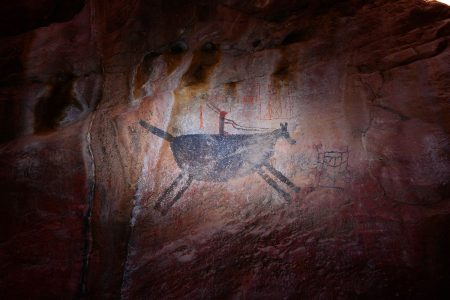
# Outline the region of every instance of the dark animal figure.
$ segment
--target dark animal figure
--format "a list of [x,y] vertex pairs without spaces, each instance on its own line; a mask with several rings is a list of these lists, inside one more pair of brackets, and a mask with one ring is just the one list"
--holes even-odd
[[[256,172],[287,201],[291,202],[291,195],[286,192],[268,175],[264,172],[264,168],[281,181],[296,192],[300,191],[299,187],[295,186],[287,177],[270,165],[269,160],[274,154],[274,147],[278,139],[284,138],[291,144],[297,143],[290,137],[286,124],[280,124],[280,128],[269,133],[249,134],[234,134],[230,135],[216,134],[200,134],[184,135],[176,137],[141,120],[139,124],[152,133],[170,142],[170,146],[176,162],[182,172],[165,191],[156,203],[155,208],[165,215],[172,206],[182,196],[194,179],[199,181],[220,182],[226,181],[233,177],[241,177]],[[181,182],[181,187],[174,197],[168,201],[169,196]]]

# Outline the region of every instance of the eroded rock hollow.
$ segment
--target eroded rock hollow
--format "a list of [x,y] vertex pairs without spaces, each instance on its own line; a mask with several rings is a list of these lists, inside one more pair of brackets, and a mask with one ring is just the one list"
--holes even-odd
[[430,299],[449,299],[450,167],[450,6],[436,1],[410,0],[360,0],[322,1],[299,0],[213,1],[138,0],[32,1],[19,0],[1,4],[0,83],[0,210],[0,299]]

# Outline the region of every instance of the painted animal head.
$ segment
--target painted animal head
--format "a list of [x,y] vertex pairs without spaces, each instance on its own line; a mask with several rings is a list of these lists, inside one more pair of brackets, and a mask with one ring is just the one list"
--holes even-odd
[[290,137],[290,135],[287,129],[287,127],[288,123],[280,123],[281,130],[280,128],[279,131],[280,137],[282,137],[286,139],[291,145],[296,144],[296,141]]

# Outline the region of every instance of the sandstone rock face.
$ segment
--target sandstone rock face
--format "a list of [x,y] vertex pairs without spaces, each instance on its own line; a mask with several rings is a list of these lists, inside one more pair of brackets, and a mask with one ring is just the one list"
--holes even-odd
[[[179,299],[442,299],[449,296],[450,160],[450,40],[450,7],[433,1],[408,0],[336,1],[247,1],[227,0],[205,1],[88,1],[22,1],[2,10],[0,102],[1,161],[0,292],[1,299]],[[242,134],[258,134],[258,141],[269,139],[270,131],[279,138],[271,147],[260,142],[242,143]],[[172,140],[184,135],[197,135],[193,142],[174,146]],[[174,157],[173,147],[182,147],[187,155]],[[221,114],[225,130],[219,135]],[[213,155],[207,154],[208,147],[217,147]],[[53,14],[41,8],[46,5],[53,8]],[[218,180],[226,173],[230,180]],[[244,167],[248,174],[239,176]]]

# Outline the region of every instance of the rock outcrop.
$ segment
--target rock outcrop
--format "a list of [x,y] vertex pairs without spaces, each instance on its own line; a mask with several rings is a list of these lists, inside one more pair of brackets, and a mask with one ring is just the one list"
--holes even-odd
[[[0,233],[0,295],[2,299],[58,299],[75,298],[98,299],[285,299],[441,299],[449,296],[450,160],[450,7],[434,1],[409,0],[281,1],[266,0],[250,1],[227,0],[203,1],[19,1],[2,9],[0,59],[0,162],[1,220]],[[220,114],[224,119],[224,136],[270,132],[287,123],[287,129],[295,145],[280,137],[266,166],[257,167],[251,175],[216,182],[176,179],[182,171],[167,142],[140,125],[141,120],[174,136],[193,134],[219,134]],[[222,168],[237,168],[250,162],[217,155]],[[246,145],[244,150],[258,155],[268,150]],[[167,215],[154,208],[158,201],[167,207]]]

